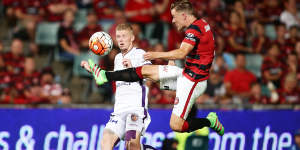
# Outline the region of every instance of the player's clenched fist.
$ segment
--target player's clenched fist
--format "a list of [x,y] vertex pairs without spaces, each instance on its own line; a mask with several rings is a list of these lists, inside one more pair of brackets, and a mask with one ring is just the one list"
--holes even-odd
[[124,58],[122,62],[124,67],[127,68],[131,68],[132,66],[130,59],[128,59]]

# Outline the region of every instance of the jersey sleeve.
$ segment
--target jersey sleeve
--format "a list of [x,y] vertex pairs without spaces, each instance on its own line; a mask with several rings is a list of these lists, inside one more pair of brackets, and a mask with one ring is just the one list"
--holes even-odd
[[198,39],[195,34],[196,33],[192,32],[192,30],[188,29],[185,33],[185,38],[184,36],[183,42],[189,43],[190,44],[194,46],[195,46],[196,42]]
[[133,67],[137,67],[140,66],[152,64],[151,63],[150,61],[146,61],[144,58],[145,51],[143,50],[142,50],[137,53],[137,57],[136,61],[133,65]]

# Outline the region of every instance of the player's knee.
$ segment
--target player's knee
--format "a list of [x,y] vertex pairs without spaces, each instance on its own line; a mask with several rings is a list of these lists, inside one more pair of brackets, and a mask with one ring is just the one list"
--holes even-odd
[[108,150],[113,148],[113,144],[112,141],[105,138],[104,137],[101,141],[101,149],[104,150]]
[[151,78],[153,80],[157,81],[158,79],[158,65],[144,65],[142,68],[142,73],[145,79],[146,78]]
[[140,146],[140,142],[136,140],[129,140],[131,141],[127,141],[126,144],[126,149],[129,150],[140,150],[141,149]]

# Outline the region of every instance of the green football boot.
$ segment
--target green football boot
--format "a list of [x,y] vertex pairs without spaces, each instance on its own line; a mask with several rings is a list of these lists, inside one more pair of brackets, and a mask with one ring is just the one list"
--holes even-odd
[[224,136],[224,128],[220,121],[219,121],[218,117],[215,112],[210,112],[207,116],[206,118],[209,120],[211,124],[210,127],[211,128],[217,132],[218,134],[222,136],[223,134]]
[[93,62],[93,60],[89,59],[88,58],[88,62],[92,73],[97,85],[102,85],[107,82],[108,82],[107,78],[106,77],[105,71],[106,73],[106,71],[101,69],[100,67]]

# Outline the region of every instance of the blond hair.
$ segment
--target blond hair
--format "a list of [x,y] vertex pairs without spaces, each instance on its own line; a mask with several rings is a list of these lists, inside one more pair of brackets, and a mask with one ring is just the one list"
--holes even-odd
[[127,30],[131,32],[132,33],[133,33],[133,29],[131,25],[127,23],[121,23],[123,24],[118,24],[116,28],[116,30]]

